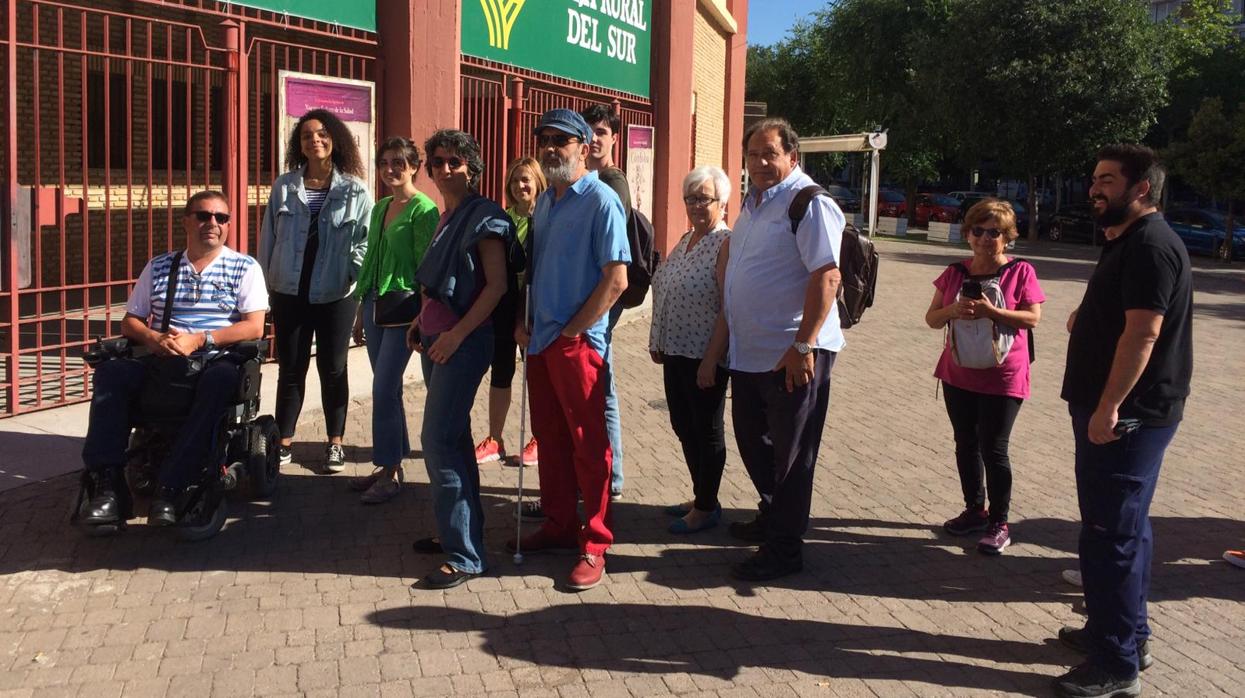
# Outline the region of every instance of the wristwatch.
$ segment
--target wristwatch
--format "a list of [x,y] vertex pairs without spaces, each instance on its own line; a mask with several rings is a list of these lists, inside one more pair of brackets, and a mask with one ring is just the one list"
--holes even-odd
[[214,351],[217,347],[216,343],[210,331],[204,331],[204,349],[208,351]]
[[793,346],[799,355],[807,355],[812,352],[812,347],[809,343],[797,341],[793,343]]

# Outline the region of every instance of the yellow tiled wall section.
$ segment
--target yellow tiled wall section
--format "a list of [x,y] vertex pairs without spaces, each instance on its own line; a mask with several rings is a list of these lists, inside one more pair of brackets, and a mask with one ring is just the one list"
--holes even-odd
[[719,29],[703,8],[698,8],[694,32],[693,63],[696,118],[695,139],[693,150],[696,165],[715,165],[721,167],[723,163],[723,134],[725,127],[725,87],[728,36]]

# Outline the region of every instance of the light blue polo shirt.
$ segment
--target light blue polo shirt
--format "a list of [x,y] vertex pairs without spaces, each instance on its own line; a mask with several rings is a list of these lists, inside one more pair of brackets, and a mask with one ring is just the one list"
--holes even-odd
[[[596,172],[588,172],[569,187],[561,199],[555,201],[555,192],[552,186],[538,198],[532,220],[533,262],[531,297],[533,324],[529,353],[538,354],[550,345],[589,298],[601,279],[603,268],[611,262],[631,262],[624,210],[618,196],[599,179]],[[606,349],[607,314],[603,314],[585,333],[589,344],[603,356]]]
[[[793,345],[802,318],[805,294],[811,272],[839,259],[845,216],[829,196],[814,197],[796,233],[792,233],[788,210],[793,197],[804,187],[816,183],[796,166],[784,180],[763,192],[757,204],[754,191],[747,194],[743,209],[732,230],[724,293],[724,304],[730,339],[730,369],[754,373],[771,372],[786,350]],[[836,303],[832,303],[830,311],[813,344],[814,348],[838,351],[845,345]]]

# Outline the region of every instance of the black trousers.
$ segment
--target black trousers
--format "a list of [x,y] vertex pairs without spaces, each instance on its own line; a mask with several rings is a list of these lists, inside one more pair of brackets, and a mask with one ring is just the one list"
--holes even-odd
[[724,405],[729,373],[723,368],[717,368],[715,385],[707,390],[697,386],[697,373],[701,360],[679,356],[663,355],[662,360],[665,395],[669,410],[671,425],[680,442],[693,485],[694,505],[697,510],[711,512],[719,509],[718,494],[726,458],[724,427]]
[[832,367],[837,354],[824,350],[815,350],[814,375],[810,383],[787,392],[784,372],[751,373],[732,371],[732,418],[741,457],[760,497],[759,508],[766,534],[766,546],[773,554],[788,558],[800,558],[802,551],[802,539],[808,525],[815,465],[829,402]]
[[[133,359],[113,359],[100,364],[93,374],[94,388],[89,416],[88,430],[83,447],[83,459],[86,469],[96,471],[123,466],[130,435],[134,406],[148,376],[148,361]],[[238,366],[227,359],[208,363],[198,381],[190,412],[180,428],[163,463],[158,464],[159,485],[179,489],[189,486],[206,460],[215,453],[215,434],[231,398],[235,394],[240,378]]]
[[358,303],[353,297],[323,304],[313,304],[293,295],[270,293],[270,302],[275,332],[275,345],[279,367],[277,393],[276,418],[283,439],[294,435],[304,399],[306,374],[310,364],[313,337],[316,345],[316,364],[321,386],[321,397],[328,438],[343,436],[349,393],[347,370],[347,354]]
[[978,510],[985,508],[987,493],[989,500],[989,519],[991,523],[1006,523],[1008,519],[1012,486],[1012,471],[1008,453],[1010,434],[1023,401],[1021,398],[986,394],[965,390],[942,382],[944,400],[953,429],[956,451],[956,458],[966,509]]

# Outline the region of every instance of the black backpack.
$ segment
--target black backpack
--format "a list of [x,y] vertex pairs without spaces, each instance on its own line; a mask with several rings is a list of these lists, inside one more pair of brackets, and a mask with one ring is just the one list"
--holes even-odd
[[[841,328],[846,329],[858,324],[866,309],[872,306],[874,300],[879,262],[879,256],[872,241],[858,230],[851,222],[847,222],[843,232],[838,264],[841,275],[841,282],[838,290],[837,301]],[[788,210],[792,235],[796,234],[799,224],[803,219],[813,198],[817,196],[830,195],[821,187],[815,184],[802,188],[793,199]]]
[[631,261],[627,268],[628,286],[617,301],[625,308],[635,308],[643,303],[650,287],[653,273],[660,261],[660,254],[655,248],[654,228],[646,216],[637,209],[632,206],[627,223],[627,235],[630,251]]

